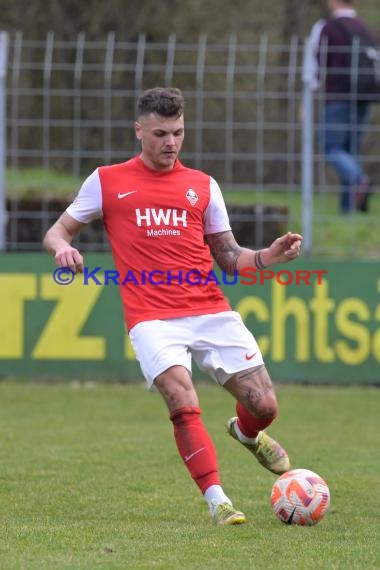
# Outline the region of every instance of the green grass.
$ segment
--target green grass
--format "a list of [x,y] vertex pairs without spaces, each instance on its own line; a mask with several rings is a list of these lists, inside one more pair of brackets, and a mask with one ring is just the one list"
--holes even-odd
[[[378,231],[380,214],[380,193],[371,197],[369,214],[355,213],[348,215],[343,215],[338,212],[338,196],[330,193],[324,194],[315,194],[313,202],[313,255],[325,258],[354,259],[367,259],[380,260],[380,232]],[[257,203],[269,205],[286,206],[289,212],[287,229],[302,233],[302,199],[300,191],[291,193],[266,189],[262,191],[227,191],[223,192],[226,202],[242,204],[248,204]]]
[[218,528],[212,525],[204,501],[177,455],[167,411],[159,395],[147,392],[144,385],[81,385],[77,383],[50,385],[5,381],[0,384],[1,473],[0,496],[0,569],[5,570],[160,569],[164,570],[269,569],[380,569],[379,528],[380,421],[379,417],[380,391],[374,388],[278,387],[281,415],[270,431],[285,444],[296,466],[310,468],[326,478],[331,490],[331,510],[318,526],[307,528],[285,526],[276,519],[269,506],[269,495],[275,477],[258,465],[249,453],[225,433],[224,422],[234,411],[232,397],[211,383],[198,386],[205,422],[218,450],[220,470],[226,491],[248,517],[248,524],[236,527]]
[[45,196],[63,198],[70,197],[74,195],[80,187],[83,180],[75,176],[66,173],[55,171],[35,168],[25,169],[10,169],[6,170],[6,192],[8,196],[20,198],[29,198]]
[[[371,210],[370,214],[355,213],[347,216],[338,213],[338,197],[328,192],[323,194],[316,194],[314,198],[313,239],[313,255],[325,258],[354,259],[367,259],[380,260],[380,232],[378,231],[380,214],[380,193],[371,198]],[[51,197],[70,198],[74,196],[82,183],[82,179],[71,175],[42,169],[30,169],[20,170],[8,169],[6,177],[7,195],[28,198],[44,195]],[[226,202],[238,204],[258,204],[286,206],[289,212],[287,229],[294,231],[302,232],[302,200],[300,190],[295,192],[275,191],[269,188],[263,189],[242,190],[237,188],[233,190],[222,189]]]

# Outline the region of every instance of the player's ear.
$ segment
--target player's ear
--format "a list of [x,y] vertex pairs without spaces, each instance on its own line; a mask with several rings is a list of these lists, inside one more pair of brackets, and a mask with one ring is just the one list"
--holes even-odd
[[135,133],[138,140],[141,140],[142,136],[142,129],[141,125],[137,120],[134,125],[135,129]]

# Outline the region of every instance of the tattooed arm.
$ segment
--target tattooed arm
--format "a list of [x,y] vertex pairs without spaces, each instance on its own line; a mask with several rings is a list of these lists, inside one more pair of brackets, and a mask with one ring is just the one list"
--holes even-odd
[[212,255],[219,267],[227,273],[232,274],[235,270],[239,271],[246,267],[252,267],[262,269],[276,263],[283,263],[295,259],[299,256],[301,246],[302,236],[289,232],[274,241],[269,248],[259,250],[258,258],[255,251],[245,248],[239,246],[236,241],[231,231],[205,235],[205,238],[210,248]]
[[[254,251],[243,248],[238,245],[231,231],[229,231],[206,235],[206,241],[210,248],[212,254],[218,266],[228,274],[233,274],[234,271],[248,266],[255,267],[254,259],[255,255]],[[241,263],[241,258],[243,254],[244,263]]]

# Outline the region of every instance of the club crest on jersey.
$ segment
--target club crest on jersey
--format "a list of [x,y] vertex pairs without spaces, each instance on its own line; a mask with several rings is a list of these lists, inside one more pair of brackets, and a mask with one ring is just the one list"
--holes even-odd
[[198,200],[198,196],[194,190],[192,189],[188,189],[186,193],[186,197],[192,206],[194,206]]

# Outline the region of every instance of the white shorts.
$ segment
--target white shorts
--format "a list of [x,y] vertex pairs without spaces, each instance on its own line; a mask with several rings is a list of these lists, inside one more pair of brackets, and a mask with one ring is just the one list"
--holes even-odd
[[130,331],[130,338],[142,371],[150,389],[156,377],[174,365],[180,365],[188,369],[191,375],[191,362],[193,357],[199,368],[207,373],[217,382],[222,385],[234,374],[240,371],[263,364],[263,357],[254,337],[244,324],[239,313],[232,311],[227,311],[214,314],[159,320],[144,321],[137,324]]

